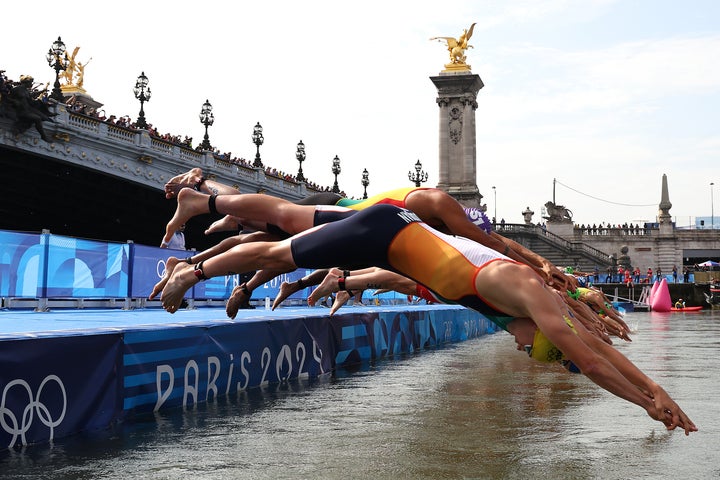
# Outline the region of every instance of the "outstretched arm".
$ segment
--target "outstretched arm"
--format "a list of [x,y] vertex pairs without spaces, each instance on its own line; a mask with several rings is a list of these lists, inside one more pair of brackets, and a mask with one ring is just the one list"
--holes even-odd
[[651,417],[658,419],[664,423],[669,431],[678,427],[682,428],[687,436],[692,431],[697,431],[697,427],[679,406],[660,385],[653,381],[619,351],[599,340],[584,329],[579,327],[578,335],[589,347],[605,358],[627,379],[642,392],[653,400],[655,413]]
[[567,309],[561,298],[554,294],[523,266],[506,262],[494,262],[482,268],[476,277],[476,288],[483,298],[498,309],[517,318],[530,318],[551,343],[579,368],[582,373],[599,386],[611,393],[644,408],[650,417],[662,422],[670,429],[680,426],[688,433],[697,429],[694,425],[672,400],[617,350],[607,350],[604,343],[586,331],[579,321],[572,329],[566,321]]

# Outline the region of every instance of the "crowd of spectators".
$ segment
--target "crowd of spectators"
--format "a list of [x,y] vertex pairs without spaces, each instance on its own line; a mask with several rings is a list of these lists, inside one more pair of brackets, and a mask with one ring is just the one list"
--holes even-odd
[[646,235],[647,224],[641,226],[637,224],[630,223],[630,224],[625,223],[621,225],[601,222],[601,224],[586,225],[582,224],[581,225],[575,224],[574,229],[579,230],[582,235],[608,235],[617,232],[624,235]]

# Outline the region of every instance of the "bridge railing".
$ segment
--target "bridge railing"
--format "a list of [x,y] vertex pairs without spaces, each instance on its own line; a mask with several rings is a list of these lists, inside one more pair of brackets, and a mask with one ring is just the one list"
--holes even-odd
[[582,242],[577,242],[569,241],[557,235],[547,231],[544,227],[530,224],[509,224],[497,224],[493,227],[497,233],[501,235],[514,234],[524,234],[544,239],[544,241],[564,251],[569,254],[578,253],[582,253],[586,256],[596,259],[600,264],[607,264],[610,257],[607,253],[601,251]]
[[[71,143],[83,148],[83,158],[76,163],[84,163],[86,153],[91,152],[88,158],[99,158],[111,152],[117,162],[118,155],[123,156],[129,171],[148,170],[142,175],[133,177],[134,181],[139,181],[153,185],[165,183],[161,179],[171,178],[186,168],[201,167],[206,173],[216,175],[218,181],[232,185],[237,184],[244,192],[266,190],[270,193],[293,200],[297,200],[317,191],[317,187],[311,182],[301,182],[268,173],[264,169],[242,164],[236,159],[227,159],[210,151],[197,151],[185,145],[152,135],[148,131],[122,126],[96,117],[73,111],[62,104],[54,107],[57,114],[52,125],[47,127],[57,140]],[[44,143],[35,140],[33,129],[19,137],[22,141],[18,142],[17,136],[0,135],[0,143],[11,143],[15,148],[27,146],[28,150],[48,149],[52,152],[53,146],[46,148]],[[0,130],[12,131],[11,121],[3,118],[0,122]]]

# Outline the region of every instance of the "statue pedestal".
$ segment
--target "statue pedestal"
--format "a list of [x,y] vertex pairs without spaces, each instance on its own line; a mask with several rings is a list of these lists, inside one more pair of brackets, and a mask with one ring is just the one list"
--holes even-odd
[[477,107],[477,94],[484,85],[479,76],[468,71],[468,65],[462,65],[462,70],[443,72],[439,75],[431,78],[438,91],[437,103],[439,107],[439,180],[437,188],[447,192],[465,206],[480,208],[482,197],[476,183],[477,174],[476,163],[476,132],[475,111]]
[[574,235],[574,226],[572,222],[554,222],[548,221],[546,224],[547,231],[565,239],[572,239]]
[[441,75],[450,74],[464,74],[471,75],[471,66],[465,63],[459,64],[449,63],[451,64],[445,64],[445,69],[440,73]]
[[80,102],[96,110],[100,109],[103,105],[103,103],[96,101],[81,87],[71,85],[69,86],[62,86],[61,90],[66,101],[74,96],[78,102]]

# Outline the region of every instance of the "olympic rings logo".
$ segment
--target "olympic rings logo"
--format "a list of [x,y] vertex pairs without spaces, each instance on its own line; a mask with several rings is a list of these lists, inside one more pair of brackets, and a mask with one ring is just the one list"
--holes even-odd
[[161,259],[157,262],[156,267],[156,272],[159,278],[161,278],[165,275],[166,269],[166,261]]
[[[25,435],[31,427],[36,413],[41,424],[49,428],[49,441],[53,440],[55,427],[61,424],[66,414],[67,408],[67,396],[64,385],[60,378],[55,375],[49,375],[41,382],[35,397],[29,384],[24,380],[16,379],[8,383],[4,388],[0,402],[0,424],[5,431],[13,436],[7,448],[12,448],[20,437],[22,445],[27,445],[27,440]],[[62,410],[55,420],[49,409],[40,399],[44,389],[49,382],[55,382],[62,394]],[[6,401],[10,390],[15,387],[24,388],[29,400],[19,419],[11,409],[6,406]]]

